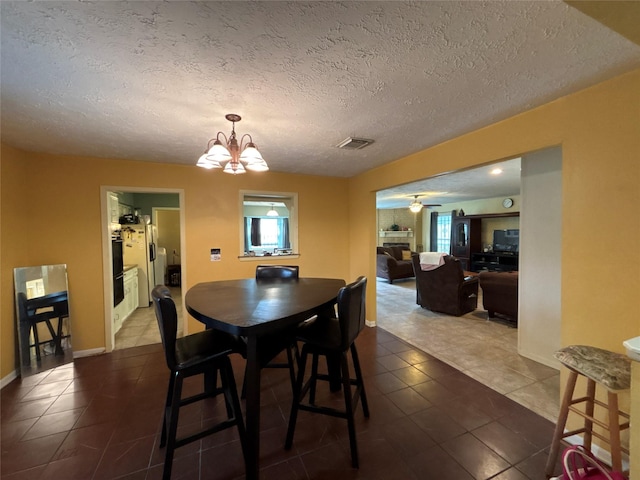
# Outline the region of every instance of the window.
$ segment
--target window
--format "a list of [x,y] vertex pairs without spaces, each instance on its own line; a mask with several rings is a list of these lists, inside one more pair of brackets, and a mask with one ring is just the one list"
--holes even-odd
[[240,256],[245,257],[257,257],[279,255],[297,255],[297,194],[293,193],[259,192],[242,191],[241,196],[242,216]]
[[437,245],[436,252],[450,253],[451,220],[451,214],[438,214],[437,221]]
[[289,234],[289,218],[280,218],[247,216],[245,219],[245,251],[262,252],[270,251],[270,253],[277,253],[277,250],[291,250],[291,244]]

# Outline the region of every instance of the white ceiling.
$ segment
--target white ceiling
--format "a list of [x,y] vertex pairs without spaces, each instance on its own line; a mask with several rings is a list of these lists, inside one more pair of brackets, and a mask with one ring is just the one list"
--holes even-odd
[[[417,195],[420,202],[424,204],[449,204],[473,200],[520,195],[521,158],[514,159],[463,171],[454,172],[418,181],[377,192],[376,199],[377,208],[407,208]],[[502,172],[498,174],[493,173],[494,169],[498,169]]]
[[[239,113],[244,119],[235,126],[239,135],[250,132],[272,171],[349,177],[516,114],[640,66],[640,47],[561,1],[281,2],[116,2],[1,1],[0,6],[1,26],[1,135],[4,143],[30,151],[194,165],[209,139],[221,130],[228,135],[232,125],[223,118],[228,113]],[[359,151],[338,150],[335,146],[348,136],[371,138],[375,143]]]

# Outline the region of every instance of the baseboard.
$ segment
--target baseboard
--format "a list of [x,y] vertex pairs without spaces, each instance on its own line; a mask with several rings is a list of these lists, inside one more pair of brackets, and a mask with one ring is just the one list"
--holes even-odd
[[[611,465],[611,455],[609,451],[597,445],[592,444],[591,451],[595,457],[607,465]],[[583,445],[583,437],[579,435],[573,435],[562,440],[572,445]],[[630,467],[629,466],[629,461],[628,456],[624,453],[622,453],[623,458],[622,459],[623,471],[628,471]]]
[[560,371],[561,367],[561,363],[555,359],[551,359],[537,355],[527,351],[524,351],[518,348],[518,354],[524,357],[546,366],[553,369]]
[[[106,349],[104,348],[97,348],[91,349],[78,351],[74,351],[73,354],[74,359],[79,358],[98,355],[105,353]],[[7,385],[17,378],[18,374],[15,369],[6,376],[0,380],[0,389],[4,388]]]
[[376,327],[377,325],[377,323],[375,321],[365,320],[365,325],[368,327]]
[[88,349],[87,350],[75,351],[73,353],[74,359],[79,358],[98,355],[105,354],[106,350],[103,346],[102,348]]
[[16,379],[18,375],[16,370],[15,370],[11,372],[6,376],[0,380],[0,389],[4,388],[7,385],[15,379]]

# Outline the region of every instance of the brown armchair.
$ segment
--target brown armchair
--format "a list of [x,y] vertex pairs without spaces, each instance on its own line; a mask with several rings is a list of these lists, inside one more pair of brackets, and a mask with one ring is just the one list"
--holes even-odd
[[444,264],[428,271],[423,271],[420,265],[420,254],[413,254],[412,259],[416,279],[417,303],[428,310],[459,316],[477,309],[478,289],[478,277],[465,277],[460,261],[454,257],[448,255],[444,257]]

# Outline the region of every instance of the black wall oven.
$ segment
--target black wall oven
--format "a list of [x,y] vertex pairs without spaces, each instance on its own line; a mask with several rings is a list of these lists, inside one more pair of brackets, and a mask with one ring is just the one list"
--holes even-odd
[[122,239],[116,238],[112,238],[112,259],[113,283],[114,303],[114,307],[116,306],[124,300],[124,275],[123,252],[123,244]]

